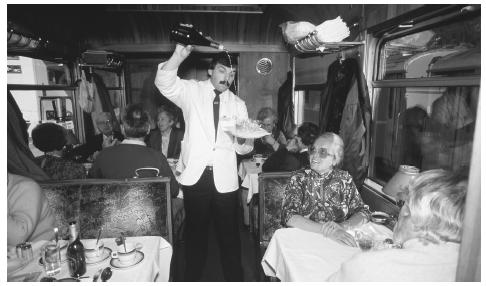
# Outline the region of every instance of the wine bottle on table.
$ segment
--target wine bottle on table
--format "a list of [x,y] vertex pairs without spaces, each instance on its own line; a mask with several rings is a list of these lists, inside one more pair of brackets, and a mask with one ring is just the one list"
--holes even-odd
[[219,50],[223,50],[224,46],[208,38],[203,36],[202,33],[198,32],[191,24],[186,24],[180,23],[170,31],[170,38],[175,41],[181,44],[186,45],[191,45],[206,46],[214,48]]
[[70,242],[67,249],[67,257],[69,268],[69,270],[71,277],[80,277],[86,273],[86,267],[85,252],[83,244],[80,240],[80,236],[77,229],[77,225],[75,221],[69,223],[70,235]]

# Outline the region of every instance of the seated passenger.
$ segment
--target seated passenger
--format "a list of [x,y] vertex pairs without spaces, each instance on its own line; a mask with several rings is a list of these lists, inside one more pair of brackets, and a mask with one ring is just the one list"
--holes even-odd
[[8,173],[7,178],[8,183],[7,190],[8,216],[7,214],[7,241],[8,247],[14,247],[18,244],[26,241],[31,242],[42,240],[51,240],[54,236],[53,227],[54,229],[55,220],[48,204],[47,200],[38,184],[29,178],[14,174]]
[[126,138],[120,144],[103,149],[96,158],[90,171],[90,177],[97,178],[108,178],[112,179],[133,178],[137,176],[136,170],[142,168],[154,168],[159,170],[159,176],[167,177],[171,177],[171,192],[173,197],[177,196],[179,189],[178,184],[174,176],[166,159],[162,153],[146,146],[144,141],[145,137],[150,131],[149,114],[143,109],[141,104],[134,104],[126,107],[124,115],[122,119],[122,131]]
[[282,207],[282,224],[288,227],[294,227],[313,232],[321,233],[326,237],[347,245],[356,246],[353,236],[346,232],[346,228],[357,226],[368,221],[368,212],[349,173],[339,169],[343,156],[343,141],[337,134],[326,132],[317,138],[309,151],[310,169],[298,171],[294,174],[286,187]]
[[63,157],[63,151],[67,142],[67,130],[58,124],[52,123],[44,123],[36,126],[32,131],[32,139],[35,147],[44,152],[44,155],[35,158],[36,163],[42,168],[51,179],[56,180],[81,179],[86,178],[86,172],[83,165],[67,159]]
[[160,106],[157,110],[157,126],[158,128],[151,131],[146,140],[147,146],[152,148],[163,153],[166,158],[173,158],[178,159],[181,151],[181,142],[183,139],[184,133],[182,130],[175,128],[176,119],[174,111],[165,106]]
[[278,118],[276,113],[273,109],[267,107],[260,109],[257,116],[257,120],[261,122],[262,128],[271,134],[254,140],[254,154],[261,154],[265,156],[269,156],[280,148],[284,148],[287,143],[287,141],[282,131],[278,130],[276,126],[277,120]]
[[100,133],[89,137],[86,139],[86,143],[79,146],[75,148],[71,151],[71,156],[76,157],[80,157],[79,160],[83,162],[88,160],[88,158],[94,159],[98,153],[100,151],[104,148],[113,146],[119,143],[123,140],[123,136],[119,131],[114,130],[112,121],[112,117],[111,113],[107,112],[101,112],[96,115],[95,124]]
[[319,131],[318,126],[310,122],[304,122],[301,126],[297,128],[297,132],[292,139],[288,140],[286,148],[280,148],[266,160],[262,167],[263,172],[293,171],[309,167],[309,159],[308,148],[314,143]]
[[387,249],[358,253],[349,260],[341,265],[341,269],[330,277],[329,281],[421,281],[455,281],[463,223],[465,201],[467,189],[467,176],[456,174],[437,169],[424,172],[411,181],[408,188],[408,200],[402,208],[393,235],[394,241],[402,245],[401,249]]

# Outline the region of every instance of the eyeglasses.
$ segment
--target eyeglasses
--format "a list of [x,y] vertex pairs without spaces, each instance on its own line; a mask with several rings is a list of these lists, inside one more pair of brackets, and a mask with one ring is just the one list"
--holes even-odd
[[96,124],[104,124],[111,125],[112,123],[112,121],[110,120],[101,120],[96,122],[98,123]]
[[325,159],[328,156],[334,156],[328,152],[327,148],[322,147],[318,148],[313,147],[315,146],[311,146],[309,150],[309,155],[312,156],[317,153],[318,155],[321,159]]
[[273,128],[275,125],[275,123],[261,123],[260,126],[263,127]]

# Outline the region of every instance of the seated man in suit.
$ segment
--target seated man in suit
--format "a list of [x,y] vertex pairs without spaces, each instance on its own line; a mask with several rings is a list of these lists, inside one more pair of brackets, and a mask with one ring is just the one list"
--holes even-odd
[[178,159],[181,151],[181,142],[183,139],[184,133],[182,130],[175,128],[176,121],[176,117],[174,111],[167,107],[163,105],[157,109],[157,126],[158,128],[151,131],[146,140],[147,146],[152,148],[163,153],[166,158],[171,158]]
[[280,148],[268,158],[262,166],[263,173],[264,172],[293,171],[303,168],[308,168],[310,163],[308,149],[314,142],[317,137],[319,131],[318,126],[310,122],[304,122],[298,128],[296,133],[293,138],[288,141],[285,148]]
[[150,131],[149,114],[143,109],[141,104],[134,104],[126,107],[125,113],[122,119],[122,131],[126,138],[120,144],[103,149],[96,158],[89,173],[92,178],[105,178],[116,179],[140,177],[140,172],[136,169],[151,168],[159,170],[159,176],[171,177],[171,191],[172,197],[176,197],[179,191],[179,186],[164,155],[151,148],[147,147],[144,141],[145,137]]
[[75,148],[70,152],[70,156],[78,157],[78,156],[82,157],[77,161],[85,161],[91,156],[95,157],[99,151],[107,147],[113,146],[119,143],[123,140],[123,135],[119,132],[113,129],[113,122],[112,118],[111,113],[107,112],[101,112],[96,115],[95,123],[100,133],[96,135],[87,138],[87,142],[86,143]]

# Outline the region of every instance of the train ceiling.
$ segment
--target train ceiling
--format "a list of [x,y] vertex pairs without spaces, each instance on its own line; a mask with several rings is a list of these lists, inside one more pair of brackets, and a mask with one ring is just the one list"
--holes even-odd
[[[104,4],[97,5],[17,4],[7,4],[7,11],[9,39],[12,35],[22,35],[33,41],[22,46],[9,40],[8,51],[20,54],[25,53],[56,56],[77,55],[86,49],[111,50],[123,53],[151,53],[172,51],[174,45],[169,39],[169,30],[175,24],[180,22],[193,24],[197,29],[235,51],[247,51],[263,49],[285,50],[280,24],[287,21],[307,21],[317,25],[324,21],[340,16],[350,25],[360,22],[363,11],[363,4],[324,5],[306,4],[222,5],[128,4],[124,5]],[[359,29],[355,29],[349,38],[357,35]]]

